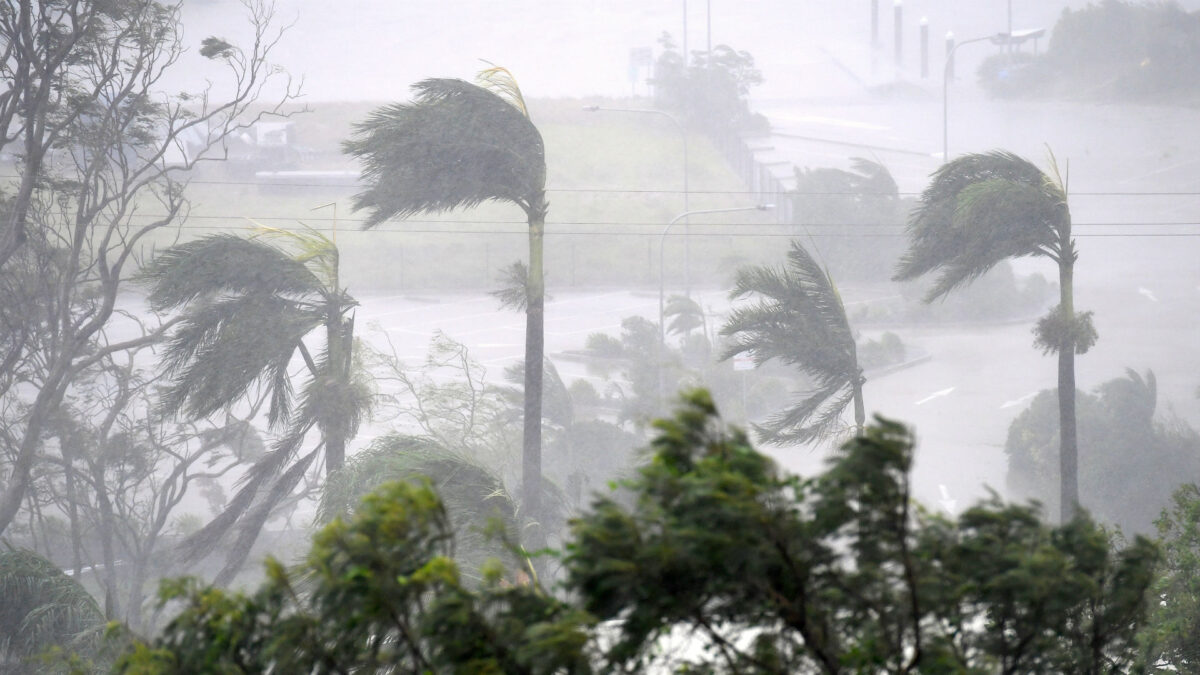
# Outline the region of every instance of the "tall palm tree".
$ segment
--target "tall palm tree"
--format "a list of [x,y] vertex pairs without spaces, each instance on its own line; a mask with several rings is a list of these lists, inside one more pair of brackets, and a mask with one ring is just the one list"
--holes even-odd
[[812,379],[815,387],[789,408],[778,413],[756,427],[766,443],[782,444],[815,442],[835,432],[845,408],[853,402],[856,434],[861,436],[865,420],[862,387],[865,382],[858,360],[855,340],[840,296],[827,270],[821,267],[799,242],[793,241],[784,268],[757,267],[739,269],[731,299],[753,296],[759,298],[756,303],[734,309],[720,332],[733,339],[721,357],[725,359],[748,352],[758,366],[773,358],[797,368]]
[[[268,423],[280,432],[280,440],[252,468],[229,508],[191,539],[190,552],[201,554],[236,523],[241,522],[241,532],[222,577],[232,576],[240,566],[273,507],[290,494],[322,450],[328,475],[343,466],[347,442],[354,436],[371,403],[370,383],[355,362],[352,309],[358,304],[339,284],[337,247],[328,239],[315,231],[296,233],[263,227],[262,236],[248,239],[229,234],[210,235],[169,249],[154,259],[142,274],[152,287],[148,302],[155,312],[182,310],[182,320],[165,347],[162,360],[170,382],[162,396],[163,411],[193,419],[205,417],[252,394],[257,385],[269,398]],[[289,367],[298,352],[309,375],[297,397]],[[307,433],[316,428],[321,442],[305,454],[300,450]],[[304,340],[316,332],[323,336],[323,348],[314,355]],[[280,245],[263,242],[263,236],[274,238]]]
[[526,313],[525,392],[522,473],[522,503],[531,515],[540,512],[541,482],[541,395],[543,375],[544,324],[543,237],[548,206],[545,194],[546,168],[542,136],[533,124],[515,79],[504,68],[491,68],[481,72],[478,85],[455,79],[428,79],[414,85],[414,101],[382,107],[355,128],[355,137],[344,145],[347,152],[361,159],[367,189],[356,197],[355,207],[369,212],[364,228],[374,227],[390,219],[470,207],[492,200],[513,203],[525,213],[528,225],[529,253]]
[[1074,355],[1085,353],[1097,339],[1090,312],[1075,313],[1073,302],[1073,268],[1077,258],[1065,185],[1052,158],[1052,177],[1028,161],[1007,151],[963,155],[936,170],[908,224],[909,248],[899,263],[895,280],[911,280],[934,271],[941,271],[924,300],[929,303],[980,277],[999,262],[1011,257],[1044,256],[1056,262],[1059,272],[1060,304],[1037,324],[1035,344],[1045,352],[1058,354],[1058,394],[1060,425],[1060,467],[1061,517],[1064,523],[1074,518],[1078,504],[1078,487]]

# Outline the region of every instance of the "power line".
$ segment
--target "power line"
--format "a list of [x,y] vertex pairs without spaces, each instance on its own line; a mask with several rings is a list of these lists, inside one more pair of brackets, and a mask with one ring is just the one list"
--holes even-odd
[[[192,185],[218,185],[225,186],[302,188],[359,189],[364,186],[331,183],[266,182],[250,181],[230,181],[195,179],[180,182]],[[684,190],[676,188],[584,188],[547,188],[546,192],[561,193],[617,194],[684,194]],[[1200,191],[1164,191],[1154,192],[1132,191],[1072,191],[1068,197],[1200,197]],[[802,191],[784,190],[777,194],[800,197],[811,196],[920,196],[921,191],[881,193],[854,191]],[[686,192],[690,195],[750,195],[775,194],[768,191],[738,190],[703,190],[691,189]],[[0,179],[20,179],[15,175],[0,175]]]
[[[736,226],[741,227],[767,227],[904,228],[905,224],[897,223],[845,222],[822,223],[800,222],[782,223],[778,222],[698,223],[693,222],[692,227]],[[291,216],[241,216],[188,214],[186,220],[262,221],[323,222],[354,224],[365,223],[365,219],[346,218]],[[1074,222],[1072,227],[1172,227],[1187,226],[1200,227],[1200,221],[1110,221],[1106,222]],[[395,221],[391,224],[404,228],[405,224],[426,226],[443,224],[456,225],[526,225],[525,220],[489,220],[467,219],[424,220],[411,219]],[[547,226],[660,227],[665,226],[663,221],[615,221],[597,220],[561,221],[547,220]],[[153,214],[139,213],[131,216],[148,219],[162,218],[166,214]],[[366,232],[383,231],[379,228],[372,228]],[[404,231],[414,231],[405,227]]]
[[[687,236],[679,231],[670,236],[759,238],[766,237],[795,238],[812,237],[825,238],[901,238],[908,236],[903,232],[865,232],[843,233],[748,232],[744,230],[731,231],[715,231],[695,232]],[[409,235],[414,234],[471,235],[480,236],[527,236],[527,230],[414,229],[390,230],[336,230],[331,227],[310,228],[318,232],[339,232],[344,235],[350,233]],[[1109,233],[1075,233],[1075,238],[1200,238],[1200,232],[1149,233],[1145,232]],[[556,231],[547,229],[546,237],[567,236],[641,237],[661,237],[661,232],[618,232],[610,230]],[[213,231],[227,231],[231,228],[212,225],[192,225],[185,224],[163,228],[167,230],[175,229]],[[760,224],[744,223],[740,226],[762,226]],[[739,226],[739,224],[724,224],[723,226]],[[771,227],[788,227],[780,224]]]

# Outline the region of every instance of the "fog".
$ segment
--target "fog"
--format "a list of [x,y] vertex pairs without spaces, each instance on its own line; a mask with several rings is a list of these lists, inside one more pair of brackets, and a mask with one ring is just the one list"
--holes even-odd
[[[435,472],[445,450],[487,476],[465,487],[436,475],[461,533],[480,530],[463,494],[505,495],[505,516],[520,530],[530,468],[522,434],[529,303],[529,234],[539,209],[522,194],[398,208],[364,231],[380,202],[361,197],[382,174],[362,173],[383,145],[355,127],[382,105],[411,102],[415,84],[432,77],[475,81],[481,70],[500,65],[513,77],[545,145],[544,407],[539,475],[548,487],[528,549],[565,544],[566,522],[645,462],[656,418],[671,414],[680,388],[711,389],[726,422],[745,429],[783,471],[815,476],[855,433],[852,404],[809,443],[769,437],[772,417],[827,384],[763,346],[734,357],[737,310],[760,296],[731,298],[740,271],[784,265],[792,241],[811,254],[836,289],[862,370],[864,411],[910,425],[916,437],[912,498],[948,518],[990,495],[1045,502],[1047,522],[1058,519],[1058,426],[1056,358],[1034,346],[1036,324],[1059,303],[1059,266],[1046,255],[1011,255],[972,284],[926,306],[920,300],[936,273],[902,284],[891,280],[909,242],[905,227],[940,167],[965,154],[1008,150],[1061,181],[1075,243],[1073,308],[1091,315],[1099,340],[1073,361],[1079,413],[1080,505],[1128,533],[1146,533],[1175,488],[1200,475],[1200,91],[1119,89],[1103,71],[1076,83],[1061,65],[1034,72],[1065,12],[1094,6],[1082,1],[843,0],[499,1],[278,0],[264,62],[238,62],[257,78],[239,81],[199,45],[208,36],[247,46],[255,34],[237,0],[183,0],[178,16],[182,53],[147,90],[205,120],[187,133],[172,132],[188,115],[146,123],[151,142],[117,135],[103,155],[129,199],[113,202],[108,235],[47,235],[42,249],[2,264],[9,305],[4,311],[3,444],[0,538],[43,555],[81,581],[106,616],[153,634],[166,620],[152,605],[153,580],[181,574],[252,589],[267,554],[295,563],[316,530],[334,516],[351,514],[379,477]],[[250,273],[213,294],[172,289],[167,250],[219,233],[268,244],[325,285],[285,290],[313,322],[271,334],[266,322],[219,330],[172,355],[195,325],[189,313],[276,279]],[[757,69],[726,120],[671,107],[665,94],[663,34],[698,63],[726,45]],[[69,215],[87,211],[52,195],[84,172],[87,132],[74,132],[73,145],[48,141],[44,171],[64,181],[33,186],[29,221],[49,232],[70,232]],[[271,361],[269,374],[239,386],[190,366],[224,336],[248,332],[289,343],[283,356],[252,347],[234,370]],[[6,226],[13,230],[30,155],[14,125],[0,156]],[[348,378],[328,401],[305,389],[332,363]],[[477,572],[488,546],[469,538],[461,564]],[[48,280],[69,249],[93,262]],[[239,117],[204,117],[205,106],[231,97]],[[268,258],[213,247],[247,271]],[[130,178],[123,162],[159,168],[144,184]],[[1010,47],[983,38],[1010,32],[1033,37]],[[354,424],[328,421],[352,405]],[[99,332],[71,338],[98,315]],[[0,639],[0,669],[16,661]],[[1200,0],[1177,1],[1183,12],[1200,12]],[[201,395],[228,396],[222,404],[202,406]],[[1150,412],[1132,414],[1129,390]],[[978,74],[999,62],[992,81]],[[871,7],[879,9],[873,45]]]

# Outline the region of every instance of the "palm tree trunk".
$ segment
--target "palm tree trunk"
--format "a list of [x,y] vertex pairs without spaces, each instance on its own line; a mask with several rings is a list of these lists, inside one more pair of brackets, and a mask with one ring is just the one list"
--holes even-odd
[[541,519],[541,438],[544,343],[544,298],[543,247],[546,207],[544,195],[538,194],[529,207],[529,275],[527,291],[527,319],[525,343],[524,416],[522,470],[522,510],[532,519]]
[[855,433],[856,437],[862,437],[864,434],[865,420],[865,408],[863,398],[862,386],[865,381],[860,372],[856,377],[853,389],[854,412],[856,429]]
[[[1075,516],[1078,506],[1078,458],[1075,393],[1076,389],[1074,364],[1075,346],[1073,331],[1063,340],[1058,353],[1058,396],[1060,420],[1060,517],[1063,524],[1070,522]],[[1060,288],[1060,310],[1067,326],[1073,326],[1075,317],[1073,306],[1073,267],[1075,255],[1068,226],[1059,264]]]

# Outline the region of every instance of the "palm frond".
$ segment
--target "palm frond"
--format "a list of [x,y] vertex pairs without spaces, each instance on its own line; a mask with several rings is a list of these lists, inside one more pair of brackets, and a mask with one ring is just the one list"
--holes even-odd
[[489,293],[499,300],[502,309],[509,309],[521,312],[525,312],[528,306],[529,294],[529,274],[527,265],[522,261],[518,260],[501,270],[498,280],[502,287]]
[[426,438],[389,433],[349,460],[344,468],[332,476],[322,496],[318,511],[319,520],[327,522],[334,518],[352,516],[362,497],[387,481],[427,479],[436,489],[452,521],[459,556],[468,569],[479,567],[487,557],[505,554],[504,545],[486,535],[493,521],[499,521],[508,532],[511,540],[515,540],[518,507],[497,472],[469,457]]
[[754,427],[765,443],[776,445],[807,444],[827,438],[843,427],[842,415],[853,399],[853,390],[848,384],[842,386],[832,383],[825,387],[800,393],[793,404]]
[[489,200],[510,201],[526,209],[544,190],[546,172],[543,142],[539,132],[521,110],[491,90],[457,79],[428,79],[415,85],[416,96],[412,103],[388,105],[373,112],[366,121],[355,126],[354,137],[343,145],[347,152],[361,159],[363,181],[370,187],[355,197],[355,208],[369,211],[363,228],[371,228],[391,218],[403,218],[422,212],[441,212],[457,208],[472,207]]
[[851,169],[858,175],[853,182],[853,188],[855,192],[870,198],[889,197],[897,197],[899,189],[894,178],[888,169],[881,163],[860,157],[851,158]]
[[737,354],[750,353],[759,366],[773,358],[796,368],[809,377],[814,385],[813,390],[804,393],[791,405],[756,427],[767,441],[775,444],[806,443],[824,438],[839,422],[841,413],[853,398],[854,385],[861,374],[854,337],[839,293],[828,272],[797,242],[792,242],[785,268],[754,267],[739,270],[731,298],[756,297],[756,303],[734,307],[720,333],[731,340],[721,357],[726,360]]
[[[211,414],[244,395],[251,386],[266,376],[268,385],[278,383],[280,371],[285,370],[300,340],[324,321],[320,312],[305,309],[288,300],[278,297],[256,294],[223,299],[190,311],[167,343],[163,356],[163,363],[172,383],[165,388],[161,404],[164,411],[172,414],[180,412],[192,420]],[[285,413],[289,406],[282,400],[272,400],[273,416]],[[289,396],[290,389],[273,391],[274,396]]]
[[895,276],[896,281],[910,280],[941,268],[942,274],[925,299],[931,301],[979,277],[1005,257],[1048,254],[1053,247],[1055,230],[1069,217],[1064,192],[1038,168],[1026,160],[1009,152],[995,152],[965,155],[941,166],[924,192],[908,223],[909,248],[900,261]]
[[338,285],[339,267],[339,251],[335,243],[318,231],[301,223],[304,230],[300,232],[257,224],[255,236],[265,238],[271,238],[282,241],[291,254],[291,258],[310,269],[315,268],[320,272],[318,276],[323,286],[331,289]]
[[75,641],[81,637],[98,637],[99,630],[104,624],[103,613],[95,600],[80,583],[68,576],[52,562],[32,551],[8,548],[6,544],[6,550],[0,550],[0,628],[0,662],[11,664],[22,658],[32,657],[53,646]]
[[321,282],[304,264],[289,257],[277,248],[230,234],[218,234],[205,237],[170,248],[158,255],[139,275],[142,280],[153,286],[148,301],[153,310],[162,311],[183,306],[195,300],[230,293],[253,293],[309,296],[320,292]]
[[818,381],[821,386],[851,377],[858,370],[853,337],[840,296],[827,273],[798,242],[793,242],[788,254],[788,265],[782,269],[755,267],[739,270],[731,298],[752,296],[760,298],[756,303],[734,308],[720,333],[732,339],[721,358],[726,359],[740,353],[751,353],[758,366],[774,358],[798,368]]
[[488,63],[491,67],[479,72],[476,79],[478,85],[499,96],[521,111],[526,118],[530,116],[521,91],[514,76],[508,69]]

